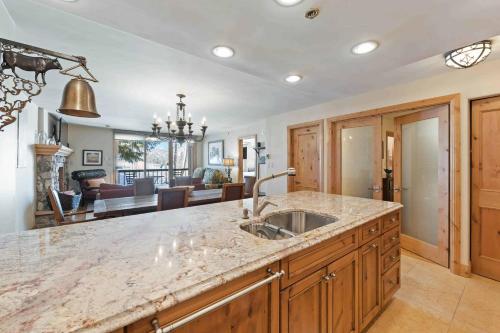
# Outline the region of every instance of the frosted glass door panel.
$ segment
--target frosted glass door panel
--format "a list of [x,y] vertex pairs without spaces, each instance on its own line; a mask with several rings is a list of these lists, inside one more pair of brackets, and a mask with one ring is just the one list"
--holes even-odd
[[438,180],[439,166],[439,118],[431,118],[411,123],[402,125],[402,160],[401,183],[403,211],[402,228],[402,233],[430,244],[438,245],[439,201],[439,184]]
[[373,198],[373,191],[369,189],[372,188],[374,183],[373,174],[373,167],[374,161],[373,144],[375,129],[373,126],[368,126],[364,127],[346,128],[341,130],[341,174],[342,194],[350,196],[369,198]]

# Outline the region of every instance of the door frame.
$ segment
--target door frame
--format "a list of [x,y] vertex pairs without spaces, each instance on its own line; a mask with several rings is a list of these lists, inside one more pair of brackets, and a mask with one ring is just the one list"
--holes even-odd
[[[373,116],[363,117],[338,121],[333,124],[333,128],[331,129],[332,137],[332,146],[335,146],[334,153],[332,156],[335,162],[333,165],[332,180],[332,189],[333,193],[341,193],[342,185],[341,178],[342,180],[342,171],[341,158],[342,150],[340,133],[339,129],[373,126],[376,128],[375,135],[381,137],[382,123],[380,115],[375,115]],[[372,186],[377,183],[380,189],[378,193],[374,192],[373,197],[378,196],[381,201],[383,192],[382,189],[382,155],[383,147],[375,142],[373,148],[374,156],[380,156],[380,160],[373,161],[373,169],[379,170],[373,175],[374,179]],[[378,182],[374,180],[378,178]]]
[[437,118],[439,130],[438,175],[438,193],[439,199],[438,212],[439,216],[438,233],[438,245],[433,245],[420,240],[406,234],[401,233],[401,246],[410,251],[419,254],[423,257],[448,268],[449,266],[449,233],[450,229],[449,224],[449,181],[450,177],[449,170],[449,108],[446,106],[437,106],[437,107],[426,109],[394,118],[395,137],[395,141],[393,157],[393,170],[394,188],[400,188],[398,192],[394,191],[394,201],[401,203],[403,194],[402,179],[403,170],[402,161],[402,150],[403,146],[402,135],[402,125],[419,121]]
[[[316,121],[306,122],[287,126],[287,169],[291,164],[293,159],[292,148],[292,131],[296,129],[304,128],[305,127],[318,126],[318,140],[319,148],[318,146],[319,158],[319,178],[320,192],[324,192],[324,187],[323,174],[324,170],[323,167],[324,155],[323,151],[324,147],[324,120],[318,120]],[[287,192],[291,192],[292,186],[293,186],[292,182],[293,178],[291,177],[287,177]]]
[[450,228],[449,232],[450,236],[450,271],[457,275],[468,276],[470,273],[470,261],[468,265],[461,264],[461,177],[461,135],[460,112],[460,106],[461,94],[454,94],[436,97],[383,107],[376,108],[354,113],[332,117],[327,119],[329,142],[329,147],[327,150],[328,171],[327,188],[329,193],[335,193],[333,187],[333,162],[332,157],[335,156],[335,147],[332,143],[332,130],[336,122],[344,120],[377,115],[382,115],[391,113],[421,109],[434,106],[445,105],[449,105],[449,116],[450,126],[449,130],[450,142],[450,168],[449,172],[450,176],[450,208],[449,212],[450,224]]
[[[255,139],[255,146],[257,146],[257,134],[253,134],[255,135],[250,135],[242,136],[238,137],[237,141],[238,147],[238,180],[239,184],[244,182],[243,175],[243,140],[248,139]],[[255,174],[256,179],[260,178],[259,177],[259,164],[258,157],[256,152],[254,152],[256,161]]]

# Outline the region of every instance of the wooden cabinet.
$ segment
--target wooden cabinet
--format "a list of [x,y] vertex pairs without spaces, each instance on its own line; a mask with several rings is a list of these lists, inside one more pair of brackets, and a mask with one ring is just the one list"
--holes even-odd
[[329,265],[325,268],[317,271],[282,291],[281,296],[281,333],[287,333],[353,333],[357,332],[358,298],[358,255],[356,250]]
[[400,232],[399,228],[394,228],[389,231],[385,232],[382,236],[382,253],[385,253],[396,245],[400,246],[399,245],[400,241]]
[[[176,333],[247,333],[252,332],[279,333],[279,279],[269,282],[248,293],[236,298],[228,303],[211,311],[192,321],[172,331]],[[268,268],[275,272],[279,270],[279,262],[251,273],[243,277],[230,282],[222,287],[215,289],[154,315],[127,326],[126,333],[141,333],[153,331],[152,321],[156,319],[160,327],[164,327],[180,319],[249,287],[269,277]]]
[[386,215],[382,218],[382,222],[383,226],[382,225],[383,232],[385,232],[397,226],[399,226],[400,220],[400,212],[399,210],[397,211]]
[[383,275],[382,282],[382,299],[383,305],[386,305],[387,303],[398,289],[399,289],[400,285],[400,263],[399,262]]
[[326,314],[327,308],[327,298],[326,269],[321,269],[287,288],[281,292],[281,333],[327,333],[327,318]]
[[380,221],[379,219],[376,220],[368,223],[364,225],[360,228],[360,245],[363,245],[379,236],[380,236],[381,232]]
[[360,265],[359,270],[360,286],[359,290],[360,296],[359,300],[360,322],[360,330],[364,329],[379,312],[381,309],[381,294],[380,290],[381,286],[380,261],[381,254],[380,249],[380,237],[359,248],[359,259]]
[[324,267],[333,261],[358,248],[358,231],[353,229],[336,236],[308,249],[301,251],[286,258],[281,261],[282,267],[285,271],[285,275],[281,280],[281,288],[285,287],[298,281],[319,269]]
[[[174,333],[254,333],[357,333],[365,330],[400,287],[399,212],[395,212],[333,237],[327,240],[291,255],[275,263],[165,310],[127,326],[125,332],[129,333],[152,332],[152,319],[157,319],[159,327],[164,327],[229,297],[230,301],[175,329]],[[266,279],[270,276],[268,269],[276,273],[281,269],[285,271],[280,280],[276,279],[258,286],[250,292],[240,295],[241,291]]]
[[328,312],[327,317],[329,333],[353,333],[358,332],[358,252],[355,251],[329,265],[327,271],[328,283],[327,301],[328,299]]

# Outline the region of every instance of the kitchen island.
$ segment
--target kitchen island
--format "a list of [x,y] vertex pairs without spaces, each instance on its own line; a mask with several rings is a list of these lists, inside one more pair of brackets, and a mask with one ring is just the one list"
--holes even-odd
[[[354,331],[361,331],[380,311],[399,286],[399,212],[401,204],[313,192],[297,192],[265,198],[278,206],[265,208],[259,221],[274,211],[302,210],[338,218],[336,222],[290,238],[279,240],[261,239],[243,230],[239,226],[254,221],[242,219],[242,208],[251,208],[251,199],[125,217],[82,224],[0,235],[0,332],[124,332],[136,332],[153,329],[151,323],[154,319],[161,327],[270,277],[278,277],[247,296],[247,311],[236,325],[247,323],[256,332],[288,332],[288,328],[299,316],[291,313],[302,305],[291,303],[304,290],[319,295],[322,303],[317,323],[294,323],[298,325],[329,325],[330,316],[322,314],[336,298],[328,290],[335,290],[336,266],[341,265],[355,279],[350,283],[353,296],[351,301],[363,304],[350,306],[354,312],[348,320],[340,320],[355,325]],[[229,303],[222,312],[225,316],[234,314]],[[217,320],[228,321],[215,318],[209,322],[217,326]],[[193,324],[203,322],[203,316]],[[309,309],[313,316],[316,309]]]

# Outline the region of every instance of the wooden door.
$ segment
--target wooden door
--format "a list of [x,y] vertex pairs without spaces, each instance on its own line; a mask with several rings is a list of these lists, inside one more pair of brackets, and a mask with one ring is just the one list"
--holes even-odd
[[322,269],[312,274],[289,287],[281,292],[281,333],[327,333],[327,287],[325,278],[326,274],[326,269]]
[[395,118],[395,136],[393,170],[394,176],[394,201],[403,203],[402,220],[401,247],[448,268],[449,262],[449,117],[449,105],[444,105],[431,108]]
[[359,330],[362,331],[377,315],[381,309],[381,293],[380,254],[380,237],[359,248],[359,282],[360,286],[359,291],[359,313]]
[[472,272],[500,281],[500,97],[472,101],[472,154],[471,169],[472,173],[471,228],[471,242]]
[[355,251],[338,260],[328,266],[328,273],[331,278],[328,282],[328,333],[354,333],[358,332],[358,269],[358,253]]
[[322,123],[314,123],[298,127],[291,127],[288,132],[289,140],[288,152],[289,166],[296,169],[296,177],[289,177],[288,184],[288,192],[299,191],[321,191],[322,184],[321,183],[322,143],[323,139],[322,130]]
[[332,186],[331,190],[333,193],[360,197],[372,198],[382,200],[382,157],[381,116],[373,116],[336,122],[332,128],[333,148],[334,146],[332,169]]

